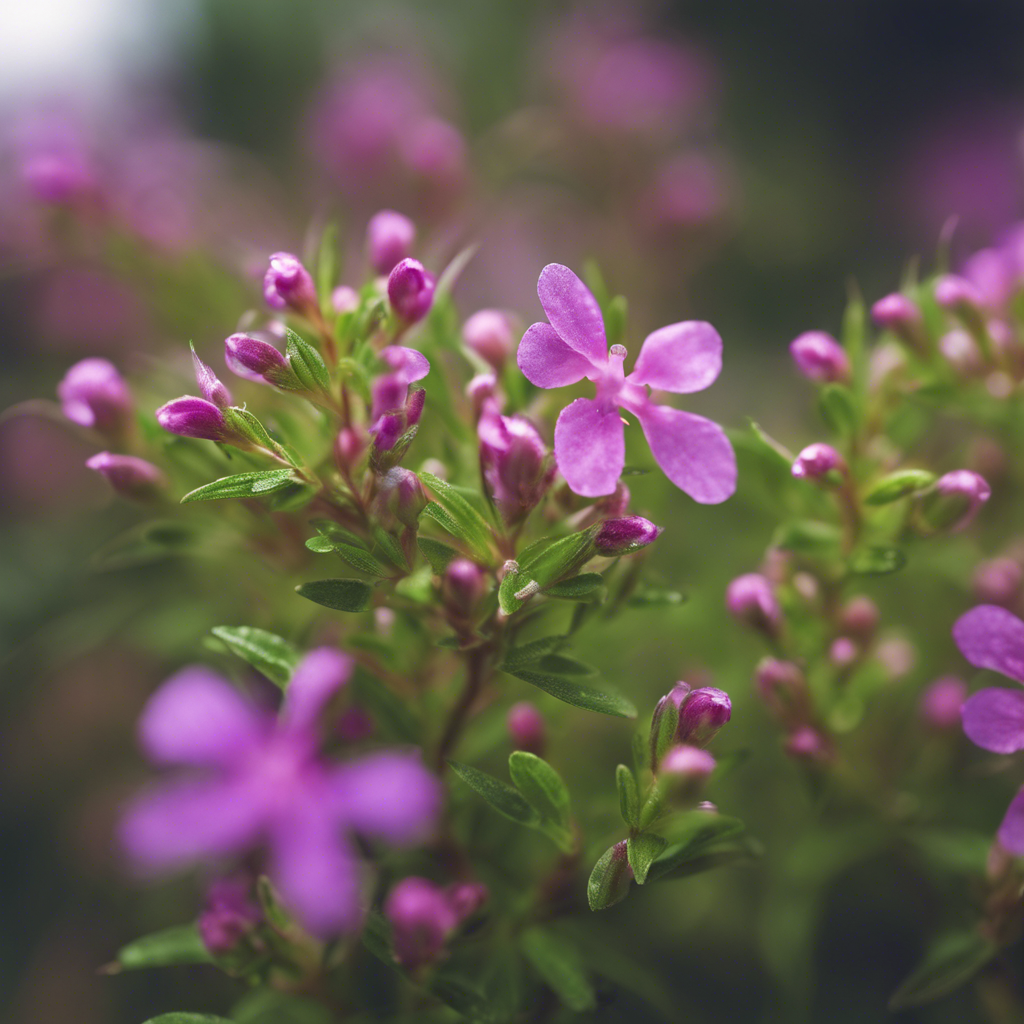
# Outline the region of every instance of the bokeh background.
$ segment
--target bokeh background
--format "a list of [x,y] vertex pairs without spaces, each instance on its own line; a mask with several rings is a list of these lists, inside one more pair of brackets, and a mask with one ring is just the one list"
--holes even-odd
[[[0,408],[51,396],[68,363],[98,353],[151,382],[150,408],[180,392],[188,338],[211,353],[258,299],[257,276],[270,250],[303,248],[313,230],[338,217],[354,285],[365,217],[386,204],[414,216],[436,264],[471,240],[481,247],[454,294],[464,314],[487,304],[537,319],[536,276],[544,263],[597,261],[611,290],[630,297],[630,345],[661,323],[693,317],[713,321],[726,341],[726,367],[717,386],[688,406],[737,427],[750,415],[795,449],[816,437],[810,392],[789,368],[786,344],[803,329],[837,330],[851,286],[871,300],[895,288],[913,254],[929,267],[951,216],[954,262],[1021,216],[1024,122],[1024,6],[1014,0],[790,0],[608,5],[496,0],[435,0],[428,4],[244,0],[37,0],[0,9]],[[111,978],[96,973],[126,939],[195,914],[196,886],[188,879],[154,891],[128,884],[110,844],[117,805],[144,774],[131,729],[145,697],[169,670],[198,656],[211,624],[245,622],[285,632],[307,614],[276,599],[287,581],[238,552],[123,566],[102,551],[138,521],[81,465],[91,450],[38,406],[0,422],[4,533],[0,583],[3,635],[0,1007],[18,1024],[133,1024],[169,1008],[225,1009],[230,989],[210,971],[186,968]],[[771,496],[751,478],[724,508],[702,509],[652,475],[632,482],[635,509],[666,525],[651,581],[686,590],[685,607],[629,614],[588,639],[588,655],[643,708],[681,678],[710,680],[733,694],[735,713],[722,746],[750,752],[716,797],[766,844],[763,860],[640,894],[594,923],[609,936],[623,936],[650,970],[654,1007],[622,1000],[601,1010],[596,1020],[869,1022],[889,1018],[884,1003],[939,927],[970,920],[972,895],[961,873],[930,874],[886,837],[824,817],[749,691],[759,646],[724,619],[725,582],[756,564],[773,531]],[[913,660],[872,711],[874,730],[914,729],[917,694],[955,659],[948,626],[966,606],[969,569],[1004,533],[957,542],[915,572],[870,586],[895,637],[915,638]],[[612,792],[612,767],[629,753],[628,729],[564,717],[550,756],[599,819]],[[935,819],[992,832],[1010,790],[981,788],[962,737],[913,736],[955,769]],[[69,151],[80,161],[80,217],[54,220],[25,183],[27,161]],[[896,1019],[936,1022],[983,1020],[969,992]],[[89,220],[103,216],[119,226],[99,240]]]

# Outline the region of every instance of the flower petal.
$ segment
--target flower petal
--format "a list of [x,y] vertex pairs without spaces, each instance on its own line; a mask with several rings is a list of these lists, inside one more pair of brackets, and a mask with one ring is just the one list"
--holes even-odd
[[601,311],[596,299],[573,271],[563,265],[549,264],[541,272],[538,283],[538,296],[543,309],[553,327],[569,348],[600,365],[607,359],[607,344]]
[[998,841],[1011,853],[1017,855],[1024,855],[1024,789],[1021,789],[1011,802],[997,833]]
[[273,827],[270,839],[271,858],[269,874],[288,908],[293,911],[307,930],[321,938],[354,931],[361,925],[364,914],[360,864],[357,856],[343,836],[337,819],[327,808],[312,801],[302,800],[278,818]]
[[144,871],[158,871],[176,868],[201,860],[220,857],[243,850],[257,841],[263,824],[265,805],[259,790],[238,779],[207,778],[179,780],[155,785],[138,796],[123,815],[119,829],[120,844],[136,867]]
[[422,379],[428,375],[430,368],[429,360],[418,350],[402,346],[392,345],[381,350],[380,358],[390,366],[404,383],[408,384]]
[[525,333],[517,350],[517,363],[524,375],[535,385],[542,388],[555,388],[574,384],[583,378],[596,367],[587,357],[572,350],[560,337],[555,329],[548,323],[535,323]]
[[1008,754],[1024,749],[1024,693],[1000,688],[987,688],[976,693],[966,700],[961,710],[961,714],[964,732],[972,742],[983,748],[997,753]]
[[554,438],[555,458],[559,469],[574,493],[589,497],[608,495],[614,492],[625,462],[624,428],[617,407],[605,410],[594,400],[579,398],[562,410],[555,427]]
[[268,723],[244,696],[217,674],[201,666],[191,666],[181,670],[164,683],[148,701],[139,720],[138,733],[141,746],[154,763],[211,766],[228,766],[253,747],[265,732]]
[[387,751],[369,755],[337,769],[332,778],[332,803],[351,827],[367,836],[383,839],[394,845],[413,845],[428,838],[433,829],[440,808],[442,795],[438,779],[423,766],[418,755]]
[[670,480],[697,502],[704,504],[717,504],[729,498],[735,492],[737,472],[734,450],[721,427],[705,418],[666,406],[649,403],[637,413],[655,459]]
[[666,326],[648,335],[644,342],[633,370],[628,379],[634,384],[646,384],[652,387],[676,393],[689,393],[706,389],[719,376],[722,363],[722,339],[710,323],[699,321],[687,321]]
[[334,694],[346,683],[352,672],[353,662],[349,656],[334,648],[322,647],[308,652],[296,668],[287,689],[282,709],[283,720],[290,730],[307,730],[312,728],[319,713]]
[[953,628],[953,637],[965,658],[973,665],[998,672],[1016,681],[1024,683],[1024,622],[1004,608],[993,605],[982,605],[972,609],[959,618]]

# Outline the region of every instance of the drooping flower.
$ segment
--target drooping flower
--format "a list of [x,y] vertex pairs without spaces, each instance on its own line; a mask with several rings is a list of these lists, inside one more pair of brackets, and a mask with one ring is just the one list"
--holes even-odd
[[536,323],[527,330],[518,348],[517,363],[527,378],[541,388],[559,388],[587,378],[596,384],[595,399],[578,398],[560,412],[555,431],[555,459],[571,490],[588,498],[613,494],[625,463],[624,429],[619,406],[637,416],[655,459],[671,481],[700,503],[716,504],[730,497],[736,486],[736,454],[721,428],[708,419],[652,401],[648,388],[685,394],[705,389],[717,378],[721,367],[721,338],[710,324],[694,320],[661,327],[646,338],[630,375],[624,376],[625,346],[614,345],[608,350],[601,312],[596,300],[580,279],[566,266],[551,263],[542,270],[537,293],[550,323]]
[[[1024,685],[1024,622],[1004,608],[993,605],[979,605],[960,617],[953,627],[953,638],[967,661],[979,668],[992,670]],[[961,713],[964,732],[974,744],[996,753],[1009,754],[1024,749],[1024,692],[992,687],[980,690],[964,702]],[[1013,798],[998,832],[999,842],[1014,854],[1024,854],[1024,788]]]
[[171,870],[202,861],[215,860],[265,845],[270,853],[268,874],[289,907],[309,930],[321,936],[357,929],[363,916],[362,867],[349,835],[354,833],[402,847],[420,842],[430,833],[440,802],[439,784],[413,753],[385,749],[346,763],[329,762],[319,755],[318,720],[327,703],[351,675],[352,661],[336,649],[322,648],[309,652],[296,669],[276,719],[253,705],[225,680],[203,667],[187,667],[166,682],[145,706],[139,725],[139,740],[152,762],[190,770],[153,785],[130,805],[121,823],[121,842],[133,863],[143,871]]

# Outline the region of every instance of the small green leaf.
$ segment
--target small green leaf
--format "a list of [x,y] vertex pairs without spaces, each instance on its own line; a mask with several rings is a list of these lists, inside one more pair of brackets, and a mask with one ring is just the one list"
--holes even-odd
[[947,994],[969,981],[978,971],[996,955],[999,947],[974,930],[966,932],[954,932],[944,935],[933,944],[922,962],[903,983],[889,1001],[889,1009],[896,1010],[924,1004]]
[[185,1012],[170,1012],[149,1019],[143,1024],[236,1024],[233,1021],[219,1016]]
[[295,483],[299,483],[288,468],[274,470],[252,471],[221,478],[198,488],[186,494],[181,500],[182,504],[196,501],[237,498],[259,497],[283,490]]
[[906,556],[903,551],[897,548],[888,546],[874,546],[862,549],[854,553],[849,560],[848,569],[850,573],[860,575],[882,575],[897,572],[906,565]]
[[489,560],[489,552],[482,549],[471,539],[467,531],[453,514],[439,502],[431,501],[423,509],[420,515],[420,519],[426,518],[432,520],[448,533],[457,539],[465,542],[475,557],[485,561]]
[[299,595],[317,604],[336,610],[350,612],[359,612],[367,610],[370,606],[372,587],[366,582],[354,579],[336,578],[311,581],[294,588]]
[[829,383],[822,388],[819,398],[819,410],[827,425],[836,433],[844,437],[851,437],[857,429],[858,415],[854,399],[850,389],[838,383]]
[[643,885],[646,879],[651,865],[666,848],[667,842],[663,837],[649,832],[644,832],[632,837],[627,840],[627,855],[636,880],[639,885]]
[[203,942],[195,922],[186,925],[174,926],[142,937],[121,948],[117,955],[116,964],[121,969],[126,970],[199,963],[212,963],[213,959]]
[[644,588],[629,597],[625,603],[630,607],[660,607],[681,605],[687,600],[686,596],[679,591],[648,588]]
[[694,868],[704,869],[718,865],[714,854],[725,854],[727,860],[750,856],[750,848],[737,843],[744,833],[744,826],[739,820],[712,812],[696,810],[677,816],[668,823],[671,829],[668,838],[670,844],[651,866],[648,872],[649,880],[683,876],[694,872]]
[[243,626],[218,626],[211,629],[212,634],[225,643],[231,651],[269,678],[284,690],[301,656],[299,650],[290,642],[275,634],[255,627]]
[[553,635],[510,648],[506,651],[502,668],[507,671],[532,664],[561,647],[565,645],[566,639],[563,635]]
[[606,909],[625,899],[628,894],[633,875],[628,861],[627,842],[623,840],[608,849],[597,861],[588,880],[587,892],[589,908],[593,911]]
[[877,481],[869,488],[864,498],[865,503],[869,505],[883,505],[891,503],[930,487],[936,480],[935,474],[925,470],[915,469],[905,469],[888,474]]
[[291,329],[286,328],[286,354],[292,371],[305,390],[325,394],[330,392],[330,376],[325,363],[317,350]]
[[336,541],[333,544],[334,551],[346,562],[354,568],[369,575],[381,578],[387,578],[392,575],[392,571],[375,557],[364,549]]
[[498,593],[499,606],[505,615],[510,615],[519,610],[525,604],[525,599],[516,597],[531,581],[529,577],[515,569],[507,569],[499,584]]
[[334,550],[334,542],[325,536],[319,534],[310,538],[305,541],[305,547],[309,550],[315,553],[322,554],[332,553]]
[[330,1009],[316,999],[266,988],[261,988],[246,995],[232,1010],[232,1021],[236,1024],[335,1024],[336,1019]]
[[519,564],[523,575],[538,582],[543,589],[556,582],[575,574],[594,554],[593,539],[599,527],[595,526],[562,538],[546,547],[535,556],[527,559],[525,553],[520,557]]
[[333,520],[324,518],[312,518],[309,523],[317,530],[319,535],[332,541],[339,541],[350,545],[367,549],[366,542],[354,533],[339,524]]
[[748,423],[758,451],[764,454],[766,458],[780,468],[789,471],[795,459],[794,453],[772,437],[753,419],[749,419]]
[[637,827],[639,822],[640,799],[638,786],[635,776],[629,767],[623,764],[618,764],[616,771],[616,783],[618,791],[621,818],[631,828]]
[[841,546],[842,534],[840,528],[834,524],[815,520],[794,520],[780,525],[776,531],[772,541],[772,546],[808,555],[831,555]]
[[541,828],[551,836],[563,851],[570,852],[574,846],[572,829],[569,792],[560,776],[547,762],[533,754],[525,751],[515,751],[510,755],[509,764],[510,775],[516,786],[539,816]]
[[428,986],[431,993],[467,1020],[481,1024],[495,1024],[495,1018],[487,999],[475,982],[453,968],[446,965],[437,970],[431,978]]
[[232,406],[223,411],[224,420],[229,429],[241,435],[254,444],[265,449],[282,455],[286,455],[285,449],[271,438],[263,424],[254,414],[243,408]]
[[478,555],[486,560],[489,556],[491,539],[491,532],[487,523],[479,513],[456,488],[432,474],[420,472],[420,478],[425,486],[432,492],[448,512],[460,532],[447,529],[454,535],[466,540]]
[[408,571],[411,567],[399,542],[395,537],[379,526],[375,526],[372,531],[375,544],[392,563],[396,567],[404,571]]
[[508,673],[541,689],[560,700],[577,707],[617,717],[634,718],[637,713],[635,706],[628,700],[622,696],[601,691],[570,678],[535,671],[528,669],[517,669]]
[[542,672],[560,675],[595,675],[596,671],[592,666],[574,659],[569,658],[559,654],[549,654],[544,656],[536,662],[536,667]]
[[421,552],[427,560],[434,574],[439,576],[443,575],[449,564],[459,556],[459,551],[441,542],[426,537],[417,537],[417,544]]
[[585,573],[560,581],[542,590],[547,596],[572,600],[584,600],[601,591],[605,584],[604,577],[597,573]]
[[545,927],[534,926],[525,930],[520,937],[520,945],[524,955],[537,972],[552,989],[567,1008],[577,1013],[596,1008],[596,996],[577,949],[566,938]]
[[517,790],[493,776],[460,762],[449,760],[448,764],[457,775],[488,802],[492,807],[504,816],[519,824],[535,827],[539,824],[539,817],[536,812]]

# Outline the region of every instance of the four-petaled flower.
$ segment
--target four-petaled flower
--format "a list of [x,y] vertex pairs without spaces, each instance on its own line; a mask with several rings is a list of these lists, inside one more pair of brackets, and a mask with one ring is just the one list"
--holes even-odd
[[518,348],[517,361],[526,378],[541,388],[559,388],[587,378],[596,384],[595,399],[578,398],[561,411],[555,428],[554,447],[556,462],[572,491],[593,498],[613,493],[625,463],[624,429],[619,406],[638,418],[654,457],[669,479],[699,503],[716,504],[730,497],[736,487],[736,462],[732,446],[719,426],[708,419],[652,401],[647,388],[686,394],[706,389],[717,377],[721,368],[722,339],[710,324],[694,320],[665,326],[647,336],[630,376],[624,375],[625,346],[613,345],[609,351],[598,301],[568,267],[551,264],[544,268],[538,281],[538,296],[550,323],[536,323],[527,330]]
[[261,844],[270,850],[268,874],[289,907],[312,933],[325,936],[357,929],[363,917],[362,866],[348,833],[407,847],[428,838],[440,806],[440,786],[414,753],[385,749],[342,764],[319,757],[318,720],[323,708],[351,675],[352,660],[333,648],[319,648],[307,654],[295,671],[276,719],[247,700],[225,680],[201,666],[186,667],[165,683],[148,702],[139,723],[139,737],[148,756],[157,764],[182,766],[193,771],[158,783],[135,799],[121,822],[121,843],[135,865],[143,871],[167,870],[243,852]]

